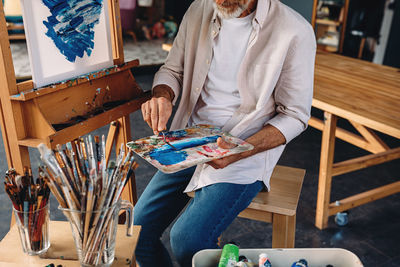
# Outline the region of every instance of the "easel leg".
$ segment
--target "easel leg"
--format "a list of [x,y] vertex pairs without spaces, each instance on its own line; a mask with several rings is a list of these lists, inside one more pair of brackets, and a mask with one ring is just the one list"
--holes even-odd
[[294,248],[295,242],[296,215],[290,216],[283,215],[277,214],[273,214],[272,222],[273,226],[272,239],[272,248]]
[[111,155],[112,149],[116,136],[116,135],[118,132],[119,127],[119,123],[118,121],[114,121],[110,124],[109,131],[107,136],[106,145],[106,162],[108,167],[109,160]]
[[[29,151],[27,147],[21,146],[18,145],[18,141],[14,134],[9,136],[8,129],[5,124],[5,120],[3,110],[0,101],[0,121],[3,140],[7,161],[9,170],[11,168],[15,168],[19,174],[23,174],[23,167],[30,167]],[[12,213],[10,227],[14,225],[15,223],[14,213]],[[11,136],[11,138],[8,137]]]
[[322,230],[328,226],[329,210],[332,176],[332,169],[334,158],[335,138],[335,134],[337,122],[337,116],[326,112],[324,114],[324,122],[325,120],[322,136],[321,150],[320,161],[319,180],[317,202],[315,223],[316,227]]
[[[126,145],[127,142],[131,141],[129,116],[125,116],[117,121],[112,122],[110,126],[109,132],[107,137],[106,150],[106,155],[107,163],[111,153],[112,147],[115,140],[115,146],[117,154],[122,144]],[[136,186],[134,174],[127,184],[123,191],[122,195],[122,199],[128,200],[134,205],[136,204],[137,200]]]
[[12,162],[10,153],[9,142],[6,130],[5,120],[4,119],[4,114],[1,105],[1,99],[0,102],[0,123],[2,134],[4,146],[5,151],[7,159],[8,164],[10,164]]

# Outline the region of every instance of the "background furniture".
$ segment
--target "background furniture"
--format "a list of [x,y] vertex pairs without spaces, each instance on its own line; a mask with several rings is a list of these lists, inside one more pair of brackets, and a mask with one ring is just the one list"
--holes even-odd
[[[400,73],[397,69],[351,58],[319,51],[316,58],[315,81],[314,95],[312,105],[316,108],[324,111],[324,121],[311,117],[309,125],[322,131],[322,137],[319,178],[318,194],[315,225],[320,229],[327,228],[329,215],[330,216],[390,195],[400,192],[400,181],[380,187],[331,203],[330,198],[332,177],[372,166],[400,158],[400,148],[389,148],[378,136],[374,130],[396,138],[400,138]],[[373,154],[340,162],[334,164],[335,137],[337,137]],[[348,120],[360,135],[337,127],[337,121],[339,117]]]
[[342,54],[347,56],[361,58],[365,60],[372,61],[374,56],[376,46],[380,41],[382,29],[382,23],[385,11],[385,8],[387,0],[351,0],[349,7],[347,23],[345,35],[345,40]]
[[400,33],[399,35],[400,29],[400,0],[395,0],[391,6],[394,10],[393,19],[391,25],[390,33],[389,38],[387,44],[386,51],[384,59],[383,64],[386,65],[398,68],[400,68]]
[[137,8],[136,0],[121,0],[119,1],[121,20],[121,25],[123,33],[130,35],[134,41],[134,42],[138,41],[135,33],[136,19],[136,6]]
[[[34,266],[41,267],[46,266],[52,263],[56,266],[59,265],[70,267],[79,267],[80,265],[78,258],[69,223],[65,221],[50,221],[49,232],[51,245],[48,251],[39,257],[40,256],[30,256],[23,253],[18,232],[17,225],[14,225],[6,236],[2,240],[0,243],[0,266]],[[115,257],[116,257],[112,266],[117,267],[135,266],[136,264],[133,257],[140,231],[140,226],[134,226],[132,236],[128,237],[126,235],[126,225],[118,225],[116,241]]]
[[7,23],[7,28],[10,40],[25,40],[24,28],[23,24],[21,7],[20,2],[19,0],[2,0],[4,6],[4,10]]
[[[261,192],[255,197],[247,208],[239,214],[239,217],[271,223],[273,228],[272,239],[272,248],[293,248],[295,243],[296,217],[296,211],[305,173],[305,170],[301,169],[282,166],[277,165],[272,174],[270,181],[271,190],[269,192],[263,191]],[[194,196],[194,192],[190,192],[188,195],[192,197]]]
[[[364,18],[371,21],[371,28],[379,27],[383,21],[379,18],[381,11],[379,7],[383,0],[350,0],[349,5],[347,18],[345,26],[346,29],[344,38],[339,39],[344,42],[341,49],[342,53],[356,58],[361,53],[364,59],[370,60],[372,56],[370,52],[373,52],[374,42],[367,46],[370,49],[365,49],[366,45],[362,45],[362,38],[372,37],[369,35],[353,36],[352,38],[359,39],[356,44],[347,41],[349,36],[351,33],[348,28],[352,29],[353,21],[363,17],[353,17],[353,13],[359,13],[359,4],[366,6],[373,5],[378,7],[372,10],[373,15],[369,14]],[[390,8],[394,11],[392,22],[390,22],[391,27],[388,33],[387,44],[386,48],[382,51],[383,63],[385,65],[400,68],[400,50],[397,48],[400,47],[400,35],[398,34],[400,31],[400,0],[391,0]],[[305,17],[313,25],[314,29],[316,25],[316,8],[319,0],[304,0],[300,1],[296,0],[280,0],[282,2],[295,10]]]
[[318,49],[331,52],[337,52],[341,53],[343,50],[343,45],[346,28],[348,10],[349,6],[350,0],[315,0],[313,6],[312,25],[316,32],[316,37],[317,41]]

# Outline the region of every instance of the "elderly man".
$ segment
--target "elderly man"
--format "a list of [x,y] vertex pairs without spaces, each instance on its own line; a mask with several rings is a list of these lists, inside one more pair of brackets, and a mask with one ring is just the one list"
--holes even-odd
[[[191,259],[194,253],[202,249],[217,248],[217,239],[242,210],[246,208],[259,191],[265,186],[269,189],[270,176],[286,144],[305,129],[309,118],[312,96],[314,63],[316,46],[313,29],[301,16],[277,0],[196,0],[187,11],[166,62],[155,75],[152,99],[142,105],[143,117],[156,134],[165,129],[173,107],[180,95],[180,102],[171,125],[171,129],[180,129],[189,125],[206,123],[222,127],[226,131],[254,145],[253,150],[210,162],[172,174],[156,173],[141,196],[135,208],[134,223],[143,226],[136,250],[137,260],[141,267],[154,266],[172,266],[171,258],[159,239],[165,229],[177,218],[170,232],[170,243],[175,257],[182,266],[191,266]],[[216,142],[223,148],[231,145],[219,138]],[[195,197],[191,201],[186,193],[195,190]]]

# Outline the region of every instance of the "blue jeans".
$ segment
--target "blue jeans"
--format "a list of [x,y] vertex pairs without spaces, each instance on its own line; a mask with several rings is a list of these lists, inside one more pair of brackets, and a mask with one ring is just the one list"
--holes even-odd
[[218,183],[204,187],[196,191],[195,196],[192,200],[183,192],[196,169],[192,167],[173,174],[167,174],[157,171],[138,201],[134,209],[134,224],[142,226],[135,254],[140,267],[172,266],[171,259],[166,249],[162,244],[160,238],[165,230],[179,214],[190,199],[189,204],[179,217],[171,229],[170,238],[171,247],[175,257],[181,266],[191,266],[191,258],[198,250],[217,248],[218,237],[228,227],[241,211],[247,207],[263,186],[263,181],[258,181],[252,184],[242,184]]

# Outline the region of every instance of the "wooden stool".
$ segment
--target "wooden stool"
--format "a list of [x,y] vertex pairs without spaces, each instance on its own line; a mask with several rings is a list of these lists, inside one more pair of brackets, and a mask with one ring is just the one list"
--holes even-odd
[[[271,188],[270,192],[262,191],[256,196],[248,207],[238,215],[241,217],[266,222],[272,223],[273,230],[272,237],[272,248],[293,248],[295,243],[296,211],[300,194],[305,173],[305,170],[301,169],[277,165],[274,170],[270,182]],[[194,196],[194,192],[190,192],[188,195],[192,197]]]

